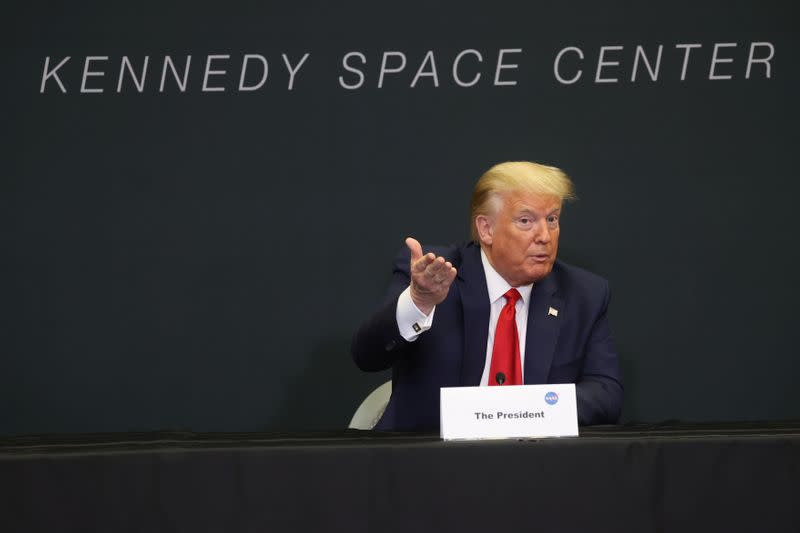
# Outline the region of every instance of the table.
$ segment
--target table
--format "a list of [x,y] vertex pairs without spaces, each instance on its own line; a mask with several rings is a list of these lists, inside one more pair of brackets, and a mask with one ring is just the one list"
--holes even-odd
[[10,437],[0,439],[0,532],[159,532],[163,531],[214,532],[333,531],[362,532],[477,531],[726,531],[800,532],[800,421],[777,422],[701,424],[672,423],[582,428],[578,438],[466,442],[443,442],[435,435],[374,433],[353,431],[307,435],[265,434],[201,434],[182,432]]

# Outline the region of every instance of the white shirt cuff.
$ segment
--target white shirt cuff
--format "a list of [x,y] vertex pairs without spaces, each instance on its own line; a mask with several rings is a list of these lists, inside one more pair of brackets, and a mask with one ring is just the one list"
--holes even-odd
[[416,307],[412,299],[410,293],[410,287],[407,287],[401,294],[398,299],[396,313],[396,319],[400,334],[406,341],[411,342],[415,341],[420,334],[428,330],[432,325],[435,310],[435,306],[429,315],[426,315]]

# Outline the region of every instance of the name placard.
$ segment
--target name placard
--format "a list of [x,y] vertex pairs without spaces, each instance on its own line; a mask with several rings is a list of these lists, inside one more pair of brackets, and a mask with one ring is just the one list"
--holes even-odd
[[545,385],[492,386],[480,387],[443,387],[440,392],[441,412],[441,437],[446,440],[457,439],[489,439],[543,437],[578,436],[577,409],[574,383]]

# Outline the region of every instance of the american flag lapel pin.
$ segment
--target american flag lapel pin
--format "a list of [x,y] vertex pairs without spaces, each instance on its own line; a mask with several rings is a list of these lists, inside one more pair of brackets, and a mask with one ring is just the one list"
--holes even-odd
[[549,307],[548,314],[548,316],[552,316],[557,317],[558,315],[558,310],[552,307]]

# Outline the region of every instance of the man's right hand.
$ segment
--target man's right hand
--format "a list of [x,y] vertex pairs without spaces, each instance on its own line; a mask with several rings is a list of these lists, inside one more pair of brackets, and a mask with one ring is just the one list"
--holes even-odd
[[410,287],[410,293],[412,300],[419,310],[426,315],[430,314],[434,307],[445,299],[449,291],[450,286],[455,278],[458,271],[452,265],[441,256],[437,257],[432,253],[423,254],[420,243],[410,236],[405,242],[411,252],[410,267],[411,280]]

